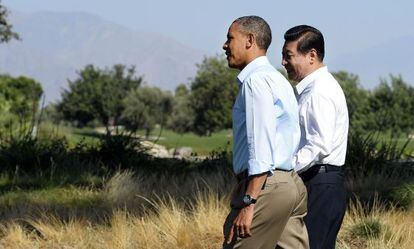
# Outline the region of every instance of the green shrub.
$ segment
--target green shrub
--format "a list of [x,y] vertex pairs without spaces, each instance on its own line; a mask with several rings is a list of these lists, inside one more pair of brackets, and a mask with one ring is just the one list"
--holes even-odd
[[395,203],[400,207],[406,210],[410,209],[413,206],[414,202],[414,182],[409,182],[411,183],[406,183],[393,189],[392,190],[389,195],[389,199]]
[[398,172],[404,175],[409,167],[400,168],[401,164],[395,163],[404,157],[406,148],[410,141],[409,139],[400,147],[397,139],[392,137],[388,139],[380,139],[380,133],[370,133],[366,135],[356,132],[350,132],[348,139],[348,143],[345,167],[346,175],[353,178],[364,177],[374,174],[383,173],[392,174]]
[[377,238],[383,233],[385,229],[385,225],[382,224],[379,220],[372,218],[367,218],[358,223],[351,227],[350,231],[350,235],[354,237],[358,237],[366,239],[371,238]]
[[404,207],[409,207],[409,196],[403,196],[402,192],[406,193],[401,186],[411,180],[414,175],[414,162],[404,159],[406,155],[404,153],[406,147],[410,141],[409,138],[402,146],[398,144],[398,140],[391,137],[388,139],[381,139],[379,132],[366,135],[359,133],[352,132],[349,134],[347,156],[345,165],[346,183],[346,187],[350,198],[354,200],[358,199],[366,208],[370,208],[375,198],[391,205],[400,205]]
[[67,181],[70,178],[75,179],[86,173],[90,173],[100,175],[104,175],[119,169],[138,167],[150,158],[141,147],[139,141],[131,136],[121,135],[113,135],[99,136],[99,144],[88,144],[81,141],[77,143],[74,147],[70,147],[65,138],[52,136],[40,138],[34,137],[28,134],[0,138],[0,173],[9,175],[14,178],[24,176],[38,176],[63,182]]
[[[98,142],[88,143],[83,140],[77,142],[75,146],[69,145],[65,137],[52,135],[36,137],[25,133],[0,138],[0,174],[9,180],[0,187],[0,191],[5,191],[17,188],[21,186],[25,189],[70,184],[83,185],[87,181],[88,176],[105,177],[119,170],[128,169],[139,173],[157,175],[180,175],[184,177],[190,174],[200,172],[222,172],[226,176],[231,177],[231,153],[226,149],[212,152],[209,157],[203,160],[190,160],[171,158],[156,158],[149,155],[135,135],[122,133],[113,135],[109,134],[96,136]],[[32,179],[26,184],[27,179]]]
[[17,174],[41,175],[50,176],[53,172],[55,166],[56,168],[56,163],[65,157],[67,153],[67,144],[65,139],[61,139],[39,140],[30,136],[25,136],[23,137],[19,137],[3,138],[0,144],[0,164],[2,168],[2,172]]

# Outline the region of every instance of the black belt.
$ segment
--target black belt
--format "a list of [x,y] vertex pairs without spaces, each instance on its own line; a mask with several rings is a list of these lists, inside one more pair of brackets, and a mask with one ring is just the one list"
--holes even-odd
[[315,176],[320,173],[337,172],[342,170],[342,167],[328,164],[318,164],[311,167],[305,171],[299,174],[299,175],[305,183],[306,182],[313,178]]

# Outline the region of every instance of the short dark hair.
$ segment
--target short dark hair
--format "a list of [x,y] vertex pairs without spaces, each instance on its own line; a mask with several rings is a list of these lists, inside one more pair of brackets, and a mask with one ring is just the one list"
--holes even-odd
[[306,25],[300,25],[292,28],[286,31],[284,38],[286,42],[298,41],[297,49],[300,53],[304,54],[308,52],[312,49],[315,49],[320,60],[323,61],[325,52],[324,43],[324,39],[322,33],[317,29],[313,27]]
[[256,42],[259,48],[266,50],[268,49],[270,45],[272,40],[272,36],[270,27],[266,21],[262,18],[258,16],[244,16],[236,19],[233,23],[237,23],[239,26],[239,31],[246,34],[253,34],[256,38]]

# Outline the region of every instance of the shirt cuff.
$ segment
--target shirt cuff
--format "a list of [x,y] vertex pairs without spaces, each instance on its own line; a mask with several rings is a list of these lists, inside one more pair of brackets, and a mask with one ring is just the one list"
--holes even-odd
[[248,162],[248,174],[249,176],[261,174],[266,172],[271,174],[271,175],[273,174],[272,167],[273,167],[271,163],[267,162],[250,159]]

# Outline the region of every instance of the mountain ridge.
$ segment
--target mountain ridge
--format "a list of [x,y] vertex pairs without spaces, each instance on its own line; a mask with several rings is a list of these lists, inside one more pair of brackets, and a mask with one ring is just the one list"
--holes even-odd
[[78,71],[88,64],[92,64],[101,68],[110,67],[115,64],[135,65],[139,76],[143,75],[145,80],[148,84],[172,91],[178,83],[184,83],[195,74],[196,70],[195,64],[201,61],[205,53],[183,44],[171,38],[159,34],[141,31],[135,31],[103,19],[97,16],[81,12],[37,12],[28,14],[17,12],[10,19],[16,30],[21,36],[23,41],[16,41],[0,46],[0,73],[8,73],[12,75],[26,75],[34,78],[42,83],[48,101],[53,101],[58,99],[63,88],[67,87],[67,79],[74,79]]

